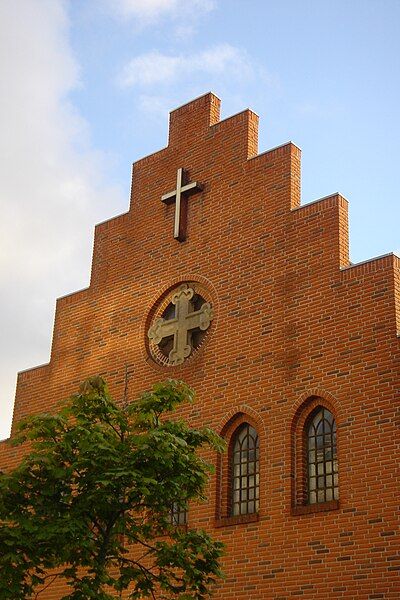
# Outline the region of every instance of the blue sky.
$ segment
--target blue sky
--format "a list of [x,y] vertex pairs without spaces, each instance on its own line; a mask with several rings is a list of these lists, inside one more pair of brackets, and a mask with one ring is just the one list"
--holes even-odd
[[303,0],[124,0],[3,0],[0,5],[1,131],[0,198],[2,209],[0,228],[1,318],[0,361],[0,438],[8,435],[17,371],[48,361],[55,297],[88,285],[94,223],[127,210],[131,162],[166,145],[168,110],[212,89],[222,100],[223,117],[250,107],[260,115],[260,152],[290,140],[302,148],[302,200],[304,204],[339,190],[350,202],[351,261],[355,262],[400,249],[398,179],[400,124],[398,109],[400,102],[400,2],[396,0]]
[[[75,3],[72,13],[72,45],[81,65],[83,86],[74,93],[74,101],[91,126],[93,144],[114,153],[115,161],[111,174],[120,185],[129,185],[129,161],[165,145],[168,110],[210,89],[220,95],[225,116],[249,106],[261,116],[260,150],[292,140],[303,149],[303,203],[336,191],[343,193],[351,202],[352,234],[352,258],[356,261],[400,247],[397,225],[392,210],[400,211],[396,190],[399,133],[400,3],[388,0],[306,1],[220,0],[213,2],[194,2],[191,10],[164,12],[144,23],[139,11],[129,10],[119,16],[102,4],[93,12],[90,4]],[[134,59],[137,67],[160,69],[148,81],[137,71],[131,81],[120,82],[125,68]],[[231,57],[221,58],[222,71],[210,64],[200,67],[195,61],[208,53],[224,53]],[[166,73],[161,59],[182,60],[175,73]],[[125,1],[127,7],[142,3]]]

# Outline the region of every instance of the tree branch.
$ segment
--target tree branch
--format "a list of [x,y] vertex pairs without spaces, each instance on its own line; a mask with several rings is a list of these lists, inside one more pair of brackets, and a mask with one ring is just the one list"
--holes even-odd
[[[118,559],[122,562],[130,564],[135,565],[141,570],[145,578],[153,584],[154,581],[157,580],[157,576],[152,573],[151,569],[145,567],[139,562],[132,559],[128,559],[123,557],[121,557]],[[154,592],[151,588],[150,590],[149,590],[153,599],[154,600],[156,600],[156,595],[155,597]]]
[[33,600],[37,600],[38,596],[50,586],[63,572],[58,573],[46,575],[43,579],[45,580],[47,579],[51,579],[44,587],[36,592],[35,599]]

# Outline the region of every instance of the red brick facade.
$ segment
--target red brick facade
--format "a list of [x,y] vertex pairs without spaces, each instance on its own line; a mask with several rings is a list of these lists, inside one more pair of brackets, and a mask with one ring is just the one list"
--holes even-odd
[[[399,598],[396,477],[400,438],[396,432],[396,403],[399,393],[400,259],[391,254],[356,265],[349,264],[348,247],[347,201],[337,194],[300,207],[300,149],[290,143],[257,155],[258,118],[250,109],[220,122],[218,98],[209,93],[171,112],[168,147],[134,163],[130,211],[96,227],[90,287],[57,300],[51,359],[50,363],[19,374],[13,423],[30,413],[53,409],[56,401],[75,391],[79,382],[91,374],[103,373],[116,398],[123,396],[125,364],[130,371],[129,390],[130,399],[167,375],[183,379],[197,391],[197,403],[182,412],[194,426],[209,424],[229,440],[239,422],[248,422],[258,430],[260,449],[260,513],[233,518],[229,513],[229,456],[211,457],[218,469],[209,486],[208,503],[191,507],[188,520],[192,526],[205,528],[226,543],[225,578],[215,595],[221,600],[266,599],[395,599]],[[165,292],[181,282],[197,282],[208,290],[215,314],[207,339],[194,356],[178,367],[157,366],[147,352],[146,334],[153,306]],[[335,414],[338,430],[339,500],[313,505],[304,504],[304,423],[313,406],[323,405]],[[162,205],[161,196],[175,187],[176,171],[181,167],[204,186],[203,191],[189,198],[187,240],[181,243],[172,238],[175,205]],[[19,450],[0,443],[0,465],[10,468],[18,464]],[[42,598],[56,600],[62,596],[61,587],[50,587]]]

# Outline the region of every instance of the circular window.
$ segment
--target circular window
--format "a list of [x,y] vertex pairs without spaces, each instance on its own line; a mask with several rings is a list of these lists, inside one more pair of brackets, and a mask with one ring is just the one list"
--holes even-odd
[[213,317],[213,308],[206,291],[198,284],[192,282],[181,285],[171,290],[156,306],[147,331],[148,348],[152,357],[156,362],[165,366],[178,366],[185,362],[189,357],[193,356],[203,343],[209,331]]

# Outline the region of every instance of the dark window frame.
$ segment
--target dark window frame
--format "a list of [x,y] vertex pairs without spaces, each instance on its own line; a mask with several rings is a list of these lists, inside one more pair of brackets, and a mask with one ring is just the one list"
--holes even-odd
[[231,438],[229,462],[229,517],[241,517],[249,515],[256,515],[259,513],[260,475],[260,460],[259,437],[256,427],[245,421],[238,426],[234,432]]
[[318,504],[339,500],[339,474],[337,452],[337,433],[336,420],[334,414],[324,406],[320,405],[315,408],[308,417],[305,424],[306,450],[306,471],[307,505]]
[[170,512],[170,519],[171,525],[181,527],[185,527],[188,523],[188,511],[180,506],[177,502],[174,502],[171,507]]

